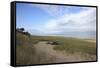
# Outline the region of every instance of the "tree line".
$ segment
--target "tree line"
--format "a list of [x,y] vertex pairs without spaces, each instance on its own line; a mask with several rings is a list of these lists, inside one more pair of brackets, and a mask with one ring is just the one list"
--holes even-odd
[[24,30],[26,29],[22,28],[17,28],[16,31],[23,34],[30,36],[31,34],[28,32]]

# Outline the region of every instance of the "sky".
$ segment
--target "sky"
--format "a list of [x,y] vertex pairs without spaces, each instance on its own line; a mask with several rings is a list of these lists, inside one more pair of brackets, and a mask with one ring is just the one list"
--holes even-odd
[[25,28],[25,30],[29,32],[33,35],[47,35],[58,36],[75,37],[95,37],[96,35],[96,8],[92,7],[87,7],[71,6],[67,6],[55,5],[51,5],[35,4],[17,3],[16,6],[16,27],[19,28],[23,28],[21,27]]

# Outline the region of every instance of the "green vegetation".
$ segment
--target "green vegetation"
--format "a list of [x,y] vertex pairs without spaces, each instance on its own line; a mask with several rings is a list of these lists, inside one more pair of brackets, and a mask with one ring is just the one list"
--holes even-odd
[[34,36],[29,36],[27,35],[16,31],[16,64],[19,65],[24,65],[37,64],[49,63],[54,61],[53,57],[50,61],[50,58],[47,57],[45,53],[39,52],[39,53],[38,55],[35,49],[34,45],[40,41],[38,40],[42,40],[40,38],[35,36],[33,37]]
[[96,60],[96,43],[94,42],[88,42],[87,40],[74,38],[69,37],[65,38],[67,37],[62,37],[58,36],[60,37],[54,36],[34,36],[37,37],[40,42],[40,40],[49,41],[56,41],[60,43],[60,44],[55,46],[54,49],[54,50],[61,51],[65,51],[67,55],[68,54],[77,54],[81,56],[83,58],[85,59],[83,60],[90,61]]
[[16,64],[19,65],[26,65],[33,64],[37,64],[50,63],[48,62],[52,63],[56,60],[54,59],[55,57],[50,60],[50,58],[48,61],[48,58],[45,53],[38,52],[40,53],[38,55],[37,53],[34,46],[35,45],[40,41],[56,41],[60,43],[60,44],[55,46],[54,49],[54,50],[59,51],[65,51],[67,55],[68,54],[72,54],[73,57],[75,53],[76,54],[82,55],[80,56],[86,59],[83,61],[88,60],[86,61],[90,60],[91,61],[96,60],[96,46],[95,42],[89,42],[85,41],[82,39],[78,39],[69,37],[65,38],[66,37],[49,36],[31,36],[31,35],[29,36],[26,34],[21,33],[16,31]]
[[64,39],[60,40],[64,43],[60,46],[57,46],[53,49],[60,50],[66,50],[66,52],[75,53],[73,52],[78,52],[87,53],[92,55],[96,54],[96,44],[94,43],[85,41],[80,39],[70,38],[68,39]]
[[31,64],[36,62],[35,58],[37,58],[33,55],[35,55],[35,50],[33,46],[32,46],[35,42],[36,41],[32,41],[31,38],[30,38],[27,36],[17,32],[16,35],[16,45],[17,43],[16,48],[16,64],[19,65],[24,65],[28,64],[26,65]]
[[[96,60],[96,43],[92,42],[89,42],[82,39],[70,38],[57,38],[56,39],[60,41],[58,42],[62,42],[62,44],[58,46],[55,46],[54,49],[56,50],[65,51],[67,54],[78,54],[83,58],[88,61],[91,61]],[[75,55],[73,55],[73,56],[74,56]]]

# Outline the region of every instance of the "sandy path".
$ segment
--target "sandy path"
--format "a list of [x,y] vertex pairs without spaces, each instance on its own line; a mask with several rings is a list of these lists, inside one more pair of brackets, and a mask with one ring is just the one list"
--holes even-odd
[[48,57],[48,59],[50,59],[54,58],[55,59],[55,63],[58,62],[58,63],[61,62],[68,62],[81,61],[80,57],[76,55],[74,56],[68,54],[68,55],[63,52],[60,52],[59,50],[59,52],[53,49],[53,48],[55,45],[48,44],[45,42],[40,42],[35,45],[33,46],[36,48],[36,52],[39,53],[45,53]]

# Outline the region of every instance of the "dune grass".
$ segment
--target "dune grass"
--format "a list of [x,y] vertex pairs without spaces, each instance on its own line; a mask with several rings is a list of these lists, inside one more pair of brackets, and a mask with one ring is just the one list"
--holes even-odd
[[[69,38],[65,38],[67,39],[58,40],[63,42],[61,45],[57,46],[54,47],[55,50],[65,51],[68,55],[68,52],[70,54],[75,54],[79,55],[83,58],[84,58],[85,61],[95,61],[96,59],[96,43],[92,42],[84,41],[83,39]],[[75,55],[73,55],[73,56],[74,56]]]
[[24,35],[20,33],[17,32],[16,35],[16,64],[19,65],[25,65],[36,64],[40,64],[47,63],[51,62],[51,63],[55,61],[56,60],[42,60],[44,59],[48,59],[48,56],[47,58],[46,54],[39,52],[41,53],[37,54],[34,46],[36,44],[40,41],[57,41],[61,43],[61,44],[55,46],[54,49],[54,50],[61,51],[65,51],[67,55],[67,53],[68,53],[73,55],[73,57],[75,53],[81,53],[81,56],[86,56],[84,57],[87,61],[89,60],[94,61],[92,60],[96,60],[96,43],[92,42],[88,42],[81,39],[72,38],[68,37],[67,38],[63,37],[51,36],[30,36]]
[[86,41],[83,39],[69,37],[65,37],[55,36],[37,36],[38,40],[41,41],[39,40],[52,41],[56,41],[60,43],[62,44],[60,44],[55,46],[54,49],[54,50],[61,51],[65,51],[67,55],[68,53],[71,54],[77,54],[81,56],[81,57],[85,59],[84,61],[87,61],[85,60],[90,61],[95,61],[96,59],[96,42],[90,42]]
[[16,64],[19,65],[26,65],[34,63],[36,63],[36,58],[35,60],[36,56],[34,56],[35,54],[35,50],[34,46],[31,46],[35,43],[37,42],[35,41],[30,40],[32,39],[32,38],[17,32],[16,35]]
[[78,52],[86,53],[91,54],[96,54],[96,44],[91,42],[87,42],[83,40],[79,39],[75,39],[73,38],[71,39],[66,39],[62,40],[63,42],[64,43],[60,46],[56,46],[54,49],[58,50],[56,49],[61,50],[66,50],[66,51],[71,53]]
[[25,65],[38,64],[42,64],[52,62],[54,61],[54,59],[48,60],[49,58],[46,56],[47,55],[41,52],[40,51],[38,55],[37,53],[34,46],[36,44],[42,39],[36,36],[32,37],[34,36],[29,36],[22,34],[18,32],[16,34],[16,65]]

